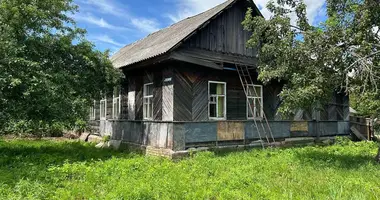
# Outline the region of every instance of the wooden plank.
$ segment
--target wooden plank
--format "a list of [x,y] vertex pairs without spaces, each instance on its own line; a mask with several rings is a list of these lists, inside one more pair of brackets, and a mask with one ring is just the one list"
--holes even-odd
[[187,74],[188,72],[176,69],[174,72],[174,111],[173,115],[175,121],[191,121],[192,117],[192,83],[190,79],[188,78]]
[[197,59],[201,59],[206,61],[217,62],[231,63],[236,64],[251,66],[256,66],[257,62],[257,58],[253,57],[249,57],[228,53],[214,52],[198,48],[183,48],[179,50],[177,52],[186,57],[189,57]]
[[155,70],[153,73],[154,86],[153,91],[153,119],[158,121],[161,120],[162,120],[162,108],[163,108],[162,104],[163,102],[162,97],[163,93],[162,90],[163,84],[162,71],[160,68],[159,70]]
[[135,96],[135,120],[143,120],[143,77],[141,76],[136,76],[135,79],[135,85],[136,89]]
[[121,114],[120,118],[123,119],[128,119],[128,81],[127,79],[123,79],[121,85],[121,96],[120,103],[121,111],[120,109]]
[[192,110],[192,117],[193,121],[207,121],[208,119],[208,81],[204,74],[200,73],[198,73],[198,78],[193,84],[193,90],[192,97],[193,95]]
[[201,66],[210,67],[210,68],[222,70],[223,68],[224,67],[220,64],[217,64],[211,61],[206,60],[201,58],[197,58],[185,55],[186,54],[180,53],[172,53],[170,57],[175,60],[182,61],[190,63],[199,65]]
[[355,136],[361,140],[367,141],[365,140],[367,140],[355,127],[351,127],[350,129],[354,134]]
[[169,79],[171,80],[164,81],[162,89],[162,120],[165,121],[173,121],[174,117],[174,89],[173,84],[171,76],[170,78],[166,78],[164,79]]
[[244,132],[245,134],[244,127],[244,123],[240,122],[218,122],[218,130],[217,128],[218,141],[229,141],[244,140]]
[[255,51],[246,48],[246,44],[251,34],[249,31],[245,31],[241,23],[244,19],[247,8],[249,5],[242,1],[243,2],[238,2],[217,17],[213,20],[206,26],[188,39],[186,41],[183,46],[220,52],[227,53],[237,54],[245,56],[254,56]]

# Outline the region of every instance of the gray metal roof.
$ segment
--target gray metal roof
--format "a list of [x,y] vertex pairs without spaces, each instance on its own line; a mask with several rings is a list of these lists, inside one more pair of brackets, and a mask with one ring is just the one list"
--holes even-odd
[[203,27],[204,24],[223,11],[238,0],[227,0],[227,1],[209,10],[197,15],[183,20],[168,27],[158,31],[149,35],[143,39],[126,46],[121,49],[110,58],[115,68],[120,68],[142,61],[161,55],[169,51],[174,48],[183,40],[190,36],[197,30]]

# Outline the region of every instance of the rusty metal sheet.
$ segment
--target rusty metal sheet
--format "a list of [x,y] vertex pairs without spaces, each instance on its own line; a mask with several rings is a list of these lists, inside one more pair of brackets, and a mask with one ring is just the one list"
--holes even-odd
[[218,141],[227,141],[240,140],[244,140],[244,123],[242,122],[218,122],[218,126],[217,131]]
[[308,122],[306,121],[295,121],[291,123],[290,131],[293,132],[308,132],[309,130],[308,126]]

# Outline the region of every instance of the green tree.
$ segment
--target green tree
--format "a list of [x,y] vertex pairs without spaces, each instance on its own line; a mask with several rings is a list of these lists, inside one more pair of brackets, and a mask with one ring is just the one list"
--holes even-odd
[[53,124],[58,122],[68,126],[72,125],[79,119],[86,120],[91,99],[98,99],[101,91],[105,91],[117,83],[120,76],[119,72],[113,68],[109,58],[109,52],[101,52],[94,49],[94,45],[85,39],[85,30],[77,28],[73,19],[68,16],[77,12],[78,7],[70,0],[7,0],[0,3],[0,130],[4,131],[12,124],[24,122],[25,128],[33,130],[44,126],[49,127]]
[[280,96],[283,101],[280,111],[287,115],[298,108],[306,108],[312,105],[322,105],[328,103],[333,91],[358,94],[370,94],[375,97],[379,96],[378,88],[380,84],[380,6],[378,0],[326,0],[327,14],[327,20],[317,26],[310,24],[307,18],[306,5],[302,0],[271,0],[267,6],[269,10],[273,15],[269,20],[252,15],[252,9],[248,10],[243,24],[246,30],[252,31],[252,35],[247,45],[251,47],[260,47],[258,51],[259,57],[258,67],[260,80],[265,83],[275,80],[284,80],[286,84]]

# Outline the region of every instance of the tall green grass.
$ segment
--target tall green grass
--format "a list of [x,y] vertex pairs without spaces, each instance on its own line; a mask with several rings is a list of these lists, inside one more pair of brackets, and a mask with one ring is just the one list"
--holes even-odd
[[377,144],[368,142],[356,143],[343,141],[333,146],[259,150],[222,154],[208,152],[197,154],[190,158],[175,162],[160,158],[146,157],[125,152],[117,152],[110,150],[100,150],[89,144],[73,142],[35,141],[22,140],[0,141],[0,199],[376,199],[380,198],[380,166],[372,160],[377,150]]

